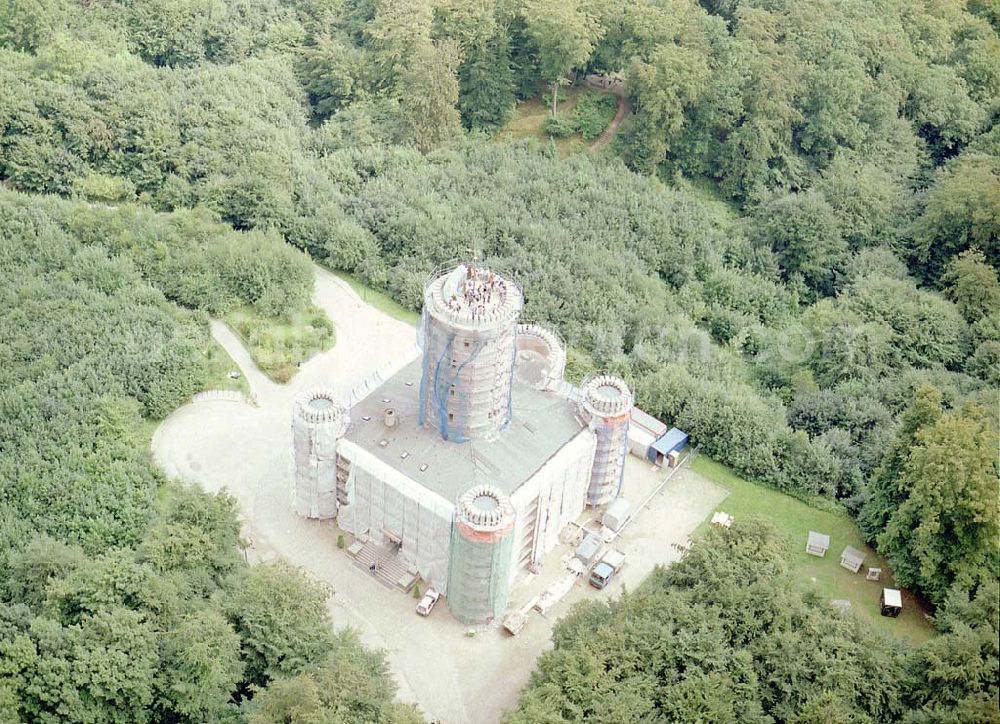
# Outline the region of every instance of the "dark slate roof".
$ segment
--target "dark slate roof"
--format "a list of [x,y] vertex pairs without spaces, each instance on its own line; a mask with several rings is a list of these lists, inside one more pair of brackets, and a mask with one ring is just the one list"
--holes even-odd
[[[419,402],[421,363],[419,358],[387,380],[350,409],[351,425],[345,437],[410,478],[452,502],[467,489],[478,484],[491,484],[510,494],[526,481],[550,458],[584,429],[572,401],[556,393],[535,390],[514,380],[512,418],[508,427],[491,440],[475,440],[459,443],[443,440],[436,428],[419,426]],[[395,410],[396,425],[390,429],[384,425],[386,408]]]

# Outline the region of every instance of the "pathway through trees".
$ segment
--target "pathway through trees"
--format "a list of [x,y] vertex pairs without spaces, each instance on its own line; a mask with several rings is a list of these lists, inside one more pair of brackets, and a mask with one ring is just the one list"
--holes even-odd
[[596,140],[590,146],[591,151],[599,151],[608,146],[616,134],[619,127],[631,110],[631,105],[626,95],[624,81],[620,78],[592,74],[585,77],[586,86],[615,95],[618,103],[617,111],[612,121]]

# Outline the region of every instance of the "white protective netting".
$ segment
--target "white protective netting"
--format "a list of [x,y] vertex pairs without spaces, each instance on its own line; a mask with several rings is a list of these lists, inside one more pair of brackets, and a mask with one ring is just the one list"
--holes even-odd
[[505,427],[511,420],[516,321],[523,306],[523,295],[518,285],[485,268],[462,264],[450,271],[436,276],[426,287],[421,326],[423,357],[419,416],[420,424],[435,427],[447,441],[460,442],[494,435]]
[[628,450],[628,432],[633,400],[632,393],[623,379],[609,375],[601,375],[585,381],[580,390],[579,413],[596,436],[596,447],[587,497],[587,504],[593,506],[603,505],[619,494],[624,474],[624,463]]
[[437,494],[420,485],[349,441],[342,441],[339,453],[351,461],[351,470],[347,483],[347,504],[341,507],[337,522],[342,529],[360,537],[367,537],[377,542],[392,539],[400,543],[400,557],[417,570],[422,578],[442,592],[446,593],[451,532],[454,505]]
[[[595,448],[595,437],[589,430],[583,430],[549,460],[527,481],[512,494],[511,500],[516,512],[517,522],[514,533],[515,550],[521,551],[529,544],[532,550],[531,561],[537,563],[559,543],[559,534],[565,526],[575,521],[584,510]],[[518,574],[516,564],[510,572],[511,580]],[[529,514],[535,510],[535,521]]]
[[326,519],[337,516],[337,445],[348,424],[348,415],[346,409],[338,403],[330,392],[319,390],[305,393],[296,400],[293,406],[292,425],[292,456],[294,481],[293,506],[296,514],[310,518]]

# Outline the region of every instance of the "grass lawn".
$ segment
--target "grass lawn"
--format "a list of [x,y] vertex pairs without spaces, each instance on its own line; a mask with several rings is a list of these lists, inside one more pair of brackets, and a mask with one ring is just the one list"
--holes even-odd
[[263,317],[251,307],[242,307],[227,314],[224,320],[241,338],[259,368],[273,380],[280,383],[287,382],[297,371],[299,363],[306,361],[314,354],[331,348],[334,343],[334,331],[333,324],[322,310],[311,305],[286,317],[278,318]]
[[353,276],[344,272],[330,269],[331,273],[348,283],[355,292],[368,304],[396,319],[415,326],[419,322],[420,314],[404,307],[384,293],[368,286]]
[[[929,609],[927,605],[907,590],[903,589],[903,612],[895,619],[880,616],[879,601],[882,586],[895,587],[888,562],[865,544],[858,529],[845,511],[814,508],[802,501],[767,487],[746,481],[721,464],[700,455],[691,464],[695,472],[727,488],[731,493],[720,505],[720,509],[736,517],[754,517],[768,519],[788,538],[792,552],[789,561],[790,569],[805,585],[814,587],[824,599],[845,599],[851,602],[851,611],[890,634],[914,643],[925,641],[935,634],[935,629],[925,616]],[[825,557],[820,558],[807,554],[804,549],[809,530],[830,535],[830,548]],[[865,563],[856,575],[839,565],[840,555],[847,544],[865,552]],[[865,581],[867,567],[882,567],[882,580],[878,582]],[[698,531],[708,528],[706,521]]]
[[239,371],[238,367],[223,347],[212,338],[210,336],[203,353],[206,359],[206,375],[203,390],[236,390],[246,395],[250,392],[248,384],[242,374],[235,380],[229,377],[230,371]]
[[[536,97],[523,101],[518,104],[513,117],[495,137],[503,139],[515,139],[534,138],[546,144],[550,143],[550,136],[542,129],[542,125],[551,113],[551,106],[542,97],[548,97],[548,88],[543,88]],[[571,114],[582,94],[599,92],[579,86],[567,86],[560,91],[560,98],[565,97],[557,105],[557,115]],[[564,158],[571,155],[588,149],[589,143],[577,132],[568,138],[551,138],[560,156]]]
[[[205,375],[202,386],[200,391],[219,390],[235,390],[249,396],[249,387],[242,373],[237,380],[229,379],[229,372],[234,371],[240,371],[238,367],[223,347],[210,336],[201,352],[206,359]],[[161,423],[162,419],[150,419],[144,418],[138,431],[144,445],[148,449],[155,431]]]

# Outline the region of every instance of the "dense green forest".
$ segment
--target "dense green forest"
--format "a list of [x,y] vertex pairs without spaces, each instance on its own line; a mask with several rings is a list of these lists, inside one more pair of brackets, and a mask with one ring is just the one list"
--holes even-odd
[[[612,716],[721,720],[736,700],[761,721],[997,721],[998,474],[997,385],[1000,381],[1000,11],[987,0],[866,3],[859,0],[486,0],[8,0],[0,6],[0,278],[0,719],[14,721],[287,721],[408,720],[417,714],[395,704],[383,661],[348,635],[323,635],[311,606],[323,593],[293,571],[241,565],[233,502],[166,485],[148,457],[152,424],[211,382],[214,355],[206,319],[240,309],[262,318],[303,312],[309,300],[310,259],[349,273],[416,309],[427,273],[449,259],[474,255],[515,274],[529,291],[527,316],[557,327],[569,344],[572,374],[608,369],[630,380],[644,409],[690,432],[699,449],[745,476],[821,505],[845,506],[903,583],[934,604],[940,636],[917,650],[901,651],[850,621],[826,620],[784,574],[772,534],[757,528],[710,539],[687,560],[619,603],[579,611],[560,626],[514,721],[615,720]],[[621,77],[632,110],[607,151],[560,159],[553,145],[504,141],[518,100],[542,96],[556,112],[547,127],[592,135],[607,106],[560,116],[558,91],[590,72]],[[599,688],[580,691],[586,629],[597,627],[621,667],[604,667]],[[748,631],[747,597],[764,589],[776,627]],[[818,675],[833,650],[851,687]],[[335,701],[341,676],[359,682],[357,699]],[[621,709],[605,710],[597,692],[620,699]],[[859,681],[877,692],[858,699]]]
[[937,617],[942,634],[919,652],[910,652],[850,616],[831,615],[824,601],[804,590],[788,572],[783,544],[771,527],[760,523],[737,522],[729,532],[712,531],[684,560],[654,574],[640,590],[610,604],[594,602],[583,603],[555,626],[553,650],[544,654],[517,711],[505,718],[508,724],[533,724],[572,721],[615,722],[665,721],[686,722],[942,722],[988,722],[997,720],[995,670],[981,665],[980,651],[995,650],[997,584],[992,581],[973,600],[953,601],[950,614]]
[[336,691],[328,705],[359,721],[409,721],[413,712],[395,705],[382,658],[364,651],[352,634],[335,635],[323,604],[328,592],[296,571],[274,566],[245,566],[234,500],[166,483],[149,458],[149,420],[160,418],[204,387],[211,366],[207,316],[240,302],[264,310],[305,304],[312,284],[307,260],[272,232],[239,233],[203,212],[158,213],[134,207],[108,207],[0,192],[0,328],[4,342],[0,350],[0,481],[0,722],[236,721],[240,713],[235,704],[259,689],[261,706],[281,696],[269,688],[328,672],[373,682],[366,691]]

